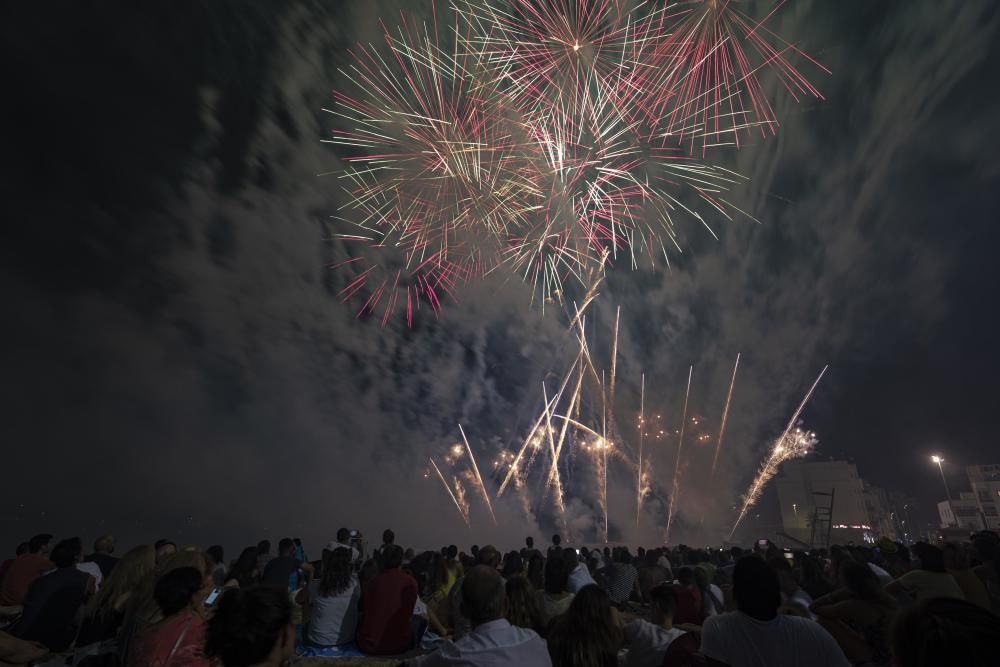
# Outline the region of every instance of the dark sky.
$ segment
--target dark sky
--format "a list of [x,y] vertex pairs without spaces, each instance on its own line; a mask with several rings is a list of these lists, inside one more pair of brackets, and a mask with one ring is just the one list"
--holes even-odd
[[[233,2],[134,5],[102,2],[5,4],[0,15],[0,64],[4,75],[3,232],[0,286],[6,308],[0,350],[4,482],[0,490],[0,550],[37,531],[92,536],[110,530],[128,541],[161,538],[236,546],[295,532],[316,547],[343,524],[373,533],[391,524],[407,543],[501,539],[553,528],[546,509],[526,520],[513,500],[498,505],[499,530],[474,503],[471,537],[440,487],[422,477],[427,458],[455,441],[460,421],[484,460],[524,429],[539,406],[540,382],[568,362],[564,316],[530,308],[528,290],[500,276],[461,290],[439,320],[424,315],[413,329],[360,321],[335,298],[346,277],[327,268],[345,249],[329,242],[339,195],[336,180],[316,175],[339,168],[336,152],[319,142],[330,130],[327,106],[350,44],[379,38],[378,17],[429,11],[428,3],[402,1]],[[1000,61],[1000,14],[994,1],[788,1],[771,26],[801,43],[834,72],[814,77],[827,99],[798,106],[776,93],[779,135],[717,159],[752,180],[732,196],[762,222],[725,225],[717,242],[689,227],[672,271],[616,271],[608,278],[590,323],[605,346],[616,306],[622,305],[621,362],[623,411],[633,410],[640,374],[645,371],[652,404],[676,413],[689,363],[695,365],[692,406],[716,420],[734,356],[743,355],[720,478],[697,492],[732,499],[745,487],[762,453],[822,366],[831,368],[804,417],[821,439],[816,457],[849,458],[871,482],[913,495],[929,518],[942,494],[929,454],[945,455],[953,491],[963,486],[960,464],[1000,462],[996,290],[1000,276],[1000,148],[996,75]],[[650,542],[660,534],[655,501],[637,533],[628,518],[629,476],[620,470],[610,479],[613,535]],[[570,512],[583,535],[591,526],[592,490],[582,479],[571,488]],[[667,448],[652,455],[655,474],[666,474]],[[684,474],[702,481],[704,462],[696,455]]]

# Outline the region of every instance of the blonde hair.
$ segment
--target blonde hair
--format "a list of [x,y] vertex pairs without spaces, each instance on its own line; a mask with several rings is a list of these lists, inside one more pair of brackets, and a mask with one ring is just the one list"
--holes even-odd
[[167,557],[158,564],[150,575],[146,577],[137,590],[130,598],[122,629],[122,644],[125,649],[129,641],[148,628],[163,619],[162,612],[153,597],[153,592],[157,581],[164,575],[179,568],[192,567],[201,572],[206,577],[209,571],[208,561],[201,551],[181,551]]
[[85,616],[99,619],[119,610],[119,606],[144,585],[146,581],[153,573],[156,565],[156,554],[153,545],[146,544],[137,546],[124,554],[108,577],[86,607]]

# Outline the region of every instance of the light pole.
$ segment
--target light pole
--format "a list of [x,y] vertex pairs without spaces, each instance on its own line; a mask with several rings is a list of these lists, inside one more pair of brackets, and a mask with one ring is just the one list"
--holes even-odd
[[938,465],[946,493],[946,498],[949,502],[951,500],[950,491],[943,470],[942,464],[944,460],[943,458],[937,455],[933,455],[931,458],[932,462],[936,463]]

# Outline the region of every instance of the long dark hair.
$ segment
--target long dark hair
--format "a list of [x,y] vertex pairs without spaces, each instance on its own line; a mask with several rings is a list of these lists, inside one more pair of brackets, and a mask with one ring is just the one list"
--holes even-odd
[[321,578],[318,583],[318,592],[321,597],[329,597],[341,594],[348,588],[353,579],[352,562],[352,554],[351,550],[343,547],[339,547],[333,551],[325,553],[323,563]]
[[843,564],[840,573],[844,586],[859,599],[886,606],[892,606],[892,599],[885,593],[877,577],[870,567],[865,563],[850,561]]
[[513,626],[534,630],[544,636],[544,620],[536,600],[534,588],[529,580],[523,575],[516,575],[506,580],[506,618]]
[[239,589],[229,590],[222,595],[206,631],[205,652],[209,658],[218,658],[228,667],[245,667],[258,664],[266,659],[291,621],[291,604],[287,594],[279,588],[262,586],[245,590]]
[[258,582],[260,573],[257,570],[257,562],[258,550],[254,547],[248,547],[244,549],[239,557],[230,569],[226,576],[226,581],[232,580],[236,580],[240,588],[245,588]]
[[617,654],[623,640],[621,628],[615,623],[608,594],[596,585],[591,584],[583,587],[575,596],[567,612],[556,620],[551,629],[547,641],[553,667],[617,667]]
[[527,577],[535,590],[542,589],[544,584],[544,577],[545,561],[539,552],[535,552],[530,556],[527,573]]

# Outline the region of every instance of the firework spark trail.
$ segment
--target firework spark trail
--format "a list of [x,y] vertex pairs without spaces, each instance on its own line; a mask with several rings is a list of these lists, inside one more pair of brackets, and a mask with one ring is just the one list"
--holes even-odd
[[[551,459],[551,468],[544,489],[545,493],[552,486],[555,493],[555,503],[563,525],[563,533],[569,532],[563,496],[562,483],[558,468],[558,452],[553,439],[552,418],[552,413],[549,408],[549,404],[543,382],[543,401],[546,406],[544,415]],[[542,496],[544,500],[544,491]]]
[[741,510],[728,536],[730,541],[750,506],[756,503],[765,485],[776,473],[780,463],[790,458],[804,455],[815,441],[814,435],[797,429],[796,438],[788,438],[790,434],[798,421],[802,412],[829,366],[827,365],[822,370],[791,417],[784,431],[774,444],[768,457],[762,465],[757,475],[746,492]]
[[702,155],[708,148],[720,146],[740,147],[740,134],[758,130],[761,136],[776,132],[778,120],[758,78],[764,69],[772,71],[796,103],[806,96],[823,99],[822,94],[791,61],[799,56],[829,75],[829,70],[795,46],[763,26],[785,1],[780,0],[764,18],[757,22],[736,10],[731,0],[696,0],[679,4],[673,17],[677,19],[670,36],[657,44],[656,55],[660,77],[655,88],[658,92],[647,115],[654,119],[664,119],[664,133],[688,142],[690,150],[700,139]]
[[679,496],[679,478],[680,464],[683,448],[684,436],[687,420],[687,415],[693,369],[693,365],[690,365],[683,410],[681,427],[679,437],[672,482],[672,487],[666,525],[664,540],[664,544],[669,544],[670,535],[673,517],[675,512]]
[[740,353],[738,353],[735,362],[728,391],[721,418],[717,443],[713,458],[711,472],[713,480],[722,443],[728,418],[730,404],[733,393],[737,371],[740,359]]
[[607,402],[608,397],[606,391],[603,372],[602,370],[601,385],[602,413],[602,434],[601,438],[602,446],[603,460],[600,471],[602,492],[601,496],[601,500],[604,517],[604,528],[603,532],[604,542],[607,543],[608,539],[608,510],[607,487],[607,449],[609,441],[608,438],[608,413],[611,408]]
[[471,527],[470,512],[470,507],[466,495],[465,488],[458,476],[453,476],[453,483],[457,502]]
[[644,490],[643,475],[643,439],[645,426],[644,419],[645,376],[643,372],[641,379],[640,407],[639,428],[639,449],[637,469],[637,492],[636,519],[636,527],[638,528]]
[[460,423],[459,428],[475,474],[475,478],[488,508],[495,525],[498,525],[491,502],[482,478],[473,452]]
[[467,515],[463,510],[457,498],[437,465],[432,458],[428,458],[443,485],[463,519],[467,526],[467,527],[471,528],[471,524]]
[[[513,462],[504,480],[500,486],[496,497],[499,498],[504,492],[511,478],[518,469],[518,465],[522,458],[526,449],[528,448],[535,434],[551,408],[560,400],[567,385],[572,377],[576,361],[565,376],[556,395],[553,398],[552,403],[545,401],[543,411],[536,420],[533,426]],[[582,352],[578,352],[577,361],[580,359]]]

